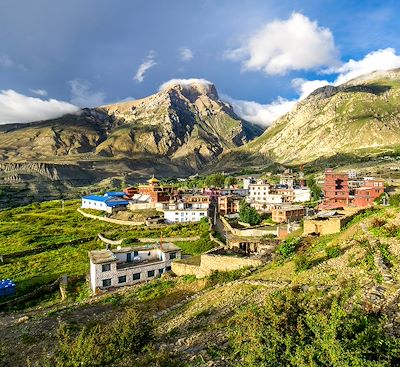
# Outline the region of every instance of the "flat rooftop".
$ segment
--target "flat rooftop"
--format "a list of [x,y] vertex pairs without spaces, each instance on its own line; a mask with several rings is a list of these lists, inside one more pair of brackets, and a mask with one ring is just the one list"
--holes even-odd
[[161,245],[157,244],[151,245],[146,245],[131,247],[127,247],[119,248],[111,250],[107,249],[89,251],[89,256],[92,262],[96,264],[106,263],[114,261],[117,261],[115,254],[120,253],[127,253],[137,251],[148,251],[158,249],[165,253],[180,251],[180,248],[172,243],[162,243]]

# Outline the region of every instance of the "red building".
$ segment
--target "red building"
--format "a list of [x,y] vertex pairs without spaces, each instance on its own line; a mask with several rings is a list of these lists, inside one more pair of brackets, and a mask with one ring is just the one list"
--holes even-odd
[[350,197],[348,177],[347,173],[334,173],[332,169],[328,169],[325,171],[324,192],[324,200],[322,204],[322,209],[332,209],[349,206],[349,201]]
[[372,180],[365,180],[363,187],[356,188],[354,198],[353,205],[356,207],[365,207],[374,205],[374,200],[381,196],[384,192],[384,180],[374,179]]
[[174,187],[165,185],[166,186],[161,186],[158,180],[154,176],[148,181],[148,185],[139,185],[138,189],[138,193],[144,195],[149,195],[151,202],[155,203],[164,202],[168,202],[173,195],[175,190]]

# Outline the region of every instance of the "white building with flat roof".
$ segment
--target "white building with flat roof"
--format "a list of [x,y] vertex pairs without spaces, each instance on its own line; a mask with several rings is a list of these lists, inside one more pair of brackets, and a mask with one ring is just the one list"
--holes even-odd
[[172,243],[161,243],[163,244],[146,245],[138,247],[134,247],[118,248],[114,250],[107,249],[99,250],[94,250],[89,252],[90,264],[90,278],[91,288],[94,293],[99,289],[106,289],[112,287],[119,287],[133,284],[152,279],[162,274],[171,270],[171,264],[173,260],[181,258],[181,249]]

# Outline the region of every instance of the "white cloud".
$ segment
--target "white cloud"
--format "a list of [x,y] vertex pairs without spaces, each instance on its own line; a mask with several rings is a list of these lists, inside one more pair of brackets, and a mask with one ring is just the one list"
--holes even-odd
[[47,96],[48,94],[46,90],[42,89],[30,89],[31,92],[37,95],[42,96]]
[[330,84],[327,80],[306,80],[301,78],[297,78],[292,80],[291,84],[295,88],[299,95],[299,99],[297,100],[302,100],[309,96],[310,94],[311,93],[317,89]]
[[180,59],[183,61],[190,61],[194,56],[192,50],[188,48],[181,48],[179,51]]
[[242,47],[232,50],[226,51],[225,56],[231,59],[243,61],[244,70],[261,70],[268,74],[284,74],[292,70],[307,70],[322,67],[328,67],[337,65],[337,51],[334,42],[333,35],[329,29],[318,26],[317,22],[314,22],[305,16],[299,13],[293,13],[288,20],[276,20],[266,24],[254,34],[245,40]]
[[145,75],[146,71],[157,64],[154,59],[155,59],[155,53],[154,51],[150,51],[146,58],[145,58],[140,66],[139,66],[137,71],[134,77],[134,80],[138,81],[139,83],[143,82]]
[[339,85],[359,76],[379,70],[388,70],[400,67],[400,56],[396,54],[396,50],[392,48],[387,48],[385,49],[380,49],[369,53],[362,59],[357,61],[352,59],[336,68],[331,68],[323,72],[329,74],[335,74],[339,73],[339,75],[333,84]]
[[68,113],[76,113],[80,110],[78,107],[66,102],[60,101],[54,99],[44,100],[39,98],[29,97],[12,90],[0,90],[0,124],[15,123],[23,123],[56,118]]
[[105,94],[102,92],[94,92],[90,90],[91,85],[88,81],[77,79],[68,81],[71,91],[71,98],[70,102],[75,105],[82,107],[97,107],[105,103]]
[[279,96],[276,100],[269,104],[261,104],[257,102],[253,101],[237,100],[225,95],[224,94],[221,98],[225,101],[231,104],[233,108],[237,115],[246,120],[264,127],[271,125],[271,123],[281,116],[290,111],[296,103],[296,100],[290,100],[280,97]]
[[213,83],[205,79],[197,78],[190,78],[188,79],[172,79],[166,82],[165,82],[159,87],[159,91],[162,91],[171,87],[172,86],[176,85],[180,85],[184,87],[188,87],[192,84],[198,84],[202,85],[207,86],[213,85]]

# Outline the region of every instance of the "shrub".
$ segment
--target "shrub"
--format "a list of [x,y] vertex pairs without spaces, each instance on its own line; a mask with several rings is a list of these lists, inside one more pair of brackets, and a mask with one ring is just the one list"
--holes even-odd
[[229,327],[230,352],[229,359],[242,366],[250,367],[263,366],[271,366],[275,367],[286,366],[306,367],[311,366],[392,366],[399,365],[400,361],[399,353],[400,339],[389,336],[384,331],[385,319],[375,314],[365,313],[361,308],[354,304],[351,311],[347,311],[344,305],[346,299],[322,297],[321,293],[299,292],[292,290],[282,290],[267,296],[264,306],[260,307],[253,305],[242,310],[236,314]]
[[150,322],[145,319],[142,314],[138,313],[136,310],[130,309],[122,316],[118,318],[110,324],[104,325],[97,325],[91,328],[86,327],[75,337],[65,324],[61,326],[58,331],[57,344],[54,353],[45,355],[42,360],[37,363],[36,366],[68,367],[87,366],[93,367],[100,366],[115,366],[125,360],[129,361],[136,355],[143,351],[144,347],[149,343],[152,338],[152,330]]
[[335,258],[341,255],[341,250],[339,246],[330,246],[332,247],[328,247],[325,249],[326,255],[329,259],[334,258]]
[[281,255],[284,259],[291,257],[295,253],[296,249],[299,245],[301,243],[301,239],[299,238],[289,238],[291,239],[287,239],[280,244],[277,248],[276,252]]
[[394,194],[389,197],[389,204],[392,206],[399,207],[400,205],[400,194]]
[[294,261],[295,263],[295,271],[298,272],[306,270],[311,268],[312,267],[312,263],[309,258],[306,254],[301,254],[297,256]]

